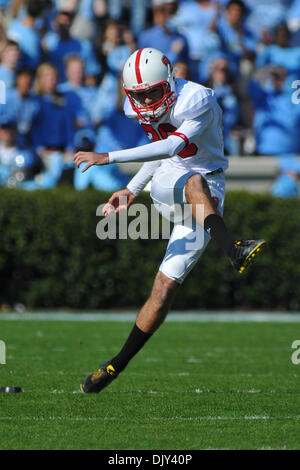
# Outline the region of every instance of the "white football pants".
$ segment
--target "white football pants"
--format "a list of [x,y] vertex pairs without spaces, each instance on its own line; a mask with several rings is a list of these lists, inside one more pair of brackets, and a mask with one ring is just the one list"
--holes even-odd
[[[185,195],[185,185],[190,176],[198,173],[194,171],[188,171],[183,169],[166,167],[161,166],[155,171],[151,185],[151,197],[156,208],[163,216],[172,220],[175,224],[171,234],[164,258],[159,268],[159,270],[169,278],[181,284],[198,260],[208,244],[210,237],[208,233],[192,219],[190,209],[187,203]],[[217,198],[219,213],[223,214],[225,191],[225,180],[224,173],[215,174],[211,176],[204,173],[200,173],[206,180],[213,198]]]

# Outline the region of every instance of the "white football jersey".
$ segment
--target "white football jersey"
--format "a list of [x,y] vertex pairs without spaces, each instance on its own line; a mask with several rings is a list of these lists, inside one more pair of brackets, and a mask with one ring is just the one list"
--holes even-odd
[[173,157],[161,160],[161,165],[180,168],[189,171],[209,172],[221,168],[224,170],[228,167],[228,159],[224,154],[223,143],[222,120],[222,111],[217,102],[214,91],[199,84],[181,79],[176,79],[176,92],[177,98],[175,103],[167,114],[158,120],[147,123],[140,120],[132,108],[127,97],[124,104],[124,112],[130,118],[138,120],[151,141],[155,141],[166,139],[169,135],[174,133],[183,139],[186,143],[185,147]]

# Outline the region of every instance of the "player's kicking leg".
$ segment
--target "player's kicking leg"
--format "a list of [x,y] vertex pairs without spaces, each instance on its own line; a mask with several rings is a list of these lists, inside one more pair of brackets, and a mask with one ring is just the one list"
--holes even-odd
[[143,346],[164,320],[174,299],[179,284],[166,276],[161,271],[156,276],[150,296],[138,314],[135,324],[125,344],[117,356],[103,364],[98,371],[89,375],[81,384],[81,391],[85,393],[98,393],[115,379],[124,369],[128,363]]
[[[159,174],[152,182],[152,198],[157,202],[161,201],[165,204],[172,206],[171,204],[187,202],[192,206],[193,217],[203,232],[202,245],[194,249],[188,249],[187,244],[191,242],[191,235],[195,235],[195,228],[176,223],[170,238],[165,256],[155,280],[150,296],[139,313],[135,324],[125,344],[117,356],[111,360],[104,363],[98,371],[89,375],[81,385],[81,390],[86,393],[97,393],[112,382],[150,338],[163,321],[171,305],[178,287],[196,263],[211,238],[228,254],[232,263],[239,272],[243,272],[264,244],[264,240],[236,240],[228,231],[218,212],[218,208],[222,214],[225,188],[222,178],[218,181],[218,177],[204,179],[200,174],[188,175],[182,179],[182,175],[177,175],[173,172],[174,181],[170,184],[170,175]],[[197,211],[197,205],[202,205],[203,211]],[[160,191],[164,199],[160,199]],[[179,201],[175,200],[179,194]],[[176,195],[174,199],[175,189],[176,187]],[[216,205],[215,199],[219,199]],[[167,181],[168,187],[164,186]]]
[[[193,216],[197,223],[205,228],[204,229],[211,237],[228,255],[232,264],[239,273],[243,273],[245,269],[249,266],[252,261],[261,251],[265,244],[264,239],[252,240],[238,240],[233,237],[227,229],[222,218],[218,213],[216,204],[212,198],[208,185],[204,177],[198,174],[193,174],[188,180],[185,187],[185,194],[187,202],[191,204]],[[202,205],[204,211],[197,211],[197,205]]]

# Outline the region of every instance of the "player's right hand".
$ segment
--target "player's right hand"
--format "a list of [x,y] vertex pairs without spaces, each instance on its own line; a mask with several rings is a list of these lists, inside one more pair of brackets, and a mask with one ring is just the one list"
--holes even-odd
[[104,205],[103,212],[106,218],[113,210],[117,213],[122,209],[126,209],[131,205],[134,200],[136,196],[127,188],[124,189],[118,191],[114,193],[113,194],[105,206]]
[[89,168],[94,165],[105,165],[109,164],[109,154],[107,153],[85,152],[87,151],[78,151],[75,155],[73,159],[77,168],[79,168],[82,162],[88,163],[87,164],[81,171],[83,173]]

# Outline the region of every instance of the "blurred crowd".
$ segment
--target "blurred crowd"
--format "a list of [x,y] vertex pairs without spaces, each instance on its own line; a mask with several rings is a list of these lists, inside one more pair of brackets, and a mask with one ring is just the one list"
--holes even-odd
[[272,189],[274,195],[295,195],[300,173],[297,157],[300,153],[300,0],[58,0],[0,0],[0,185],[30,189],[47,189],[61,183],[70,183],[79,191],[91,185],[98,189],[112,191],[127,184],[128,176],[122,173],[117,165],[90,168],[85,174],[74,168],[72,158],[76,150],[92,150],[104,152],[137,146],[148,142],[142,128],[124,116],[122,111],[124,96],[121,73],[126,59],[138,48],[150,46],[162,50],[173,63],[176,76],[192,80],[214,89],[223,113],[224,139],[225,151],[230,157],[248,155],[271,155],[284,158],[285,163],[279,165],[279,177]]

